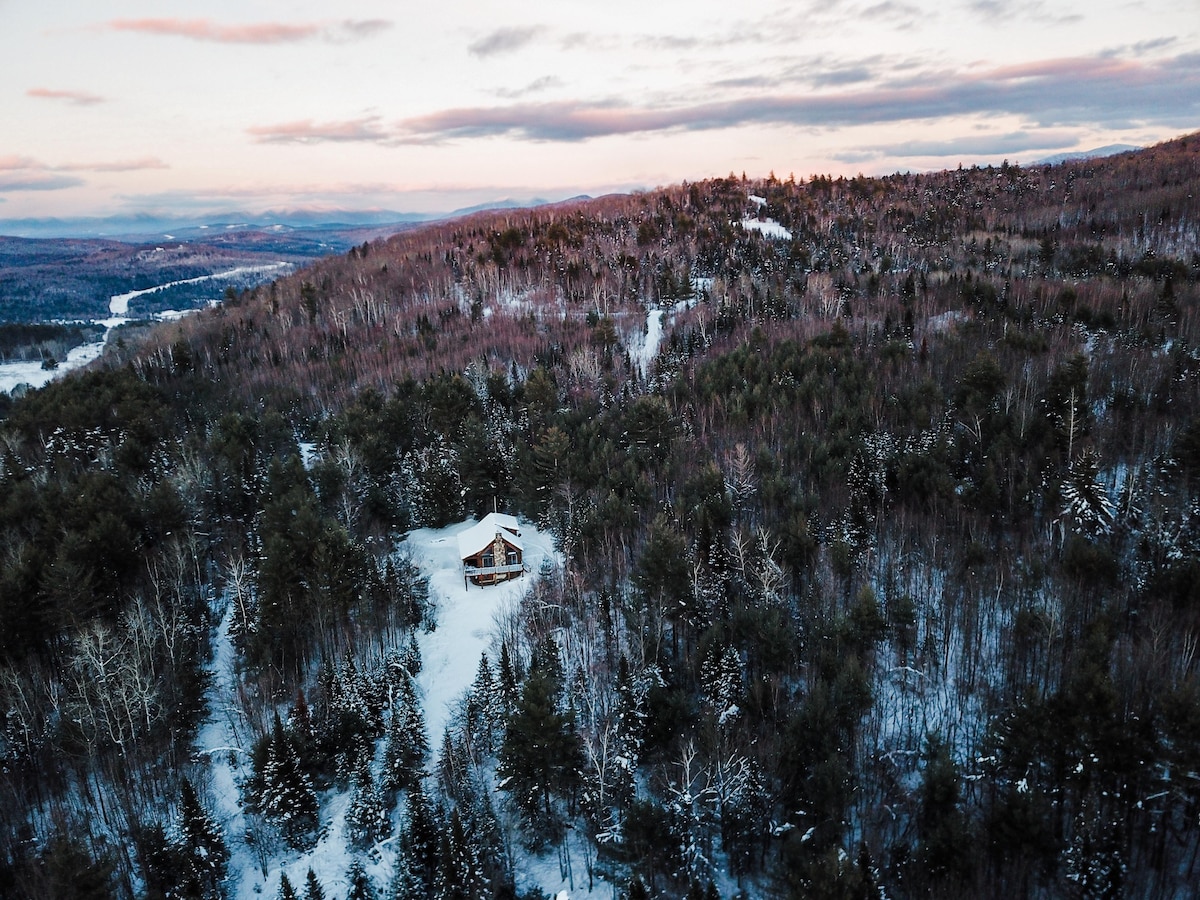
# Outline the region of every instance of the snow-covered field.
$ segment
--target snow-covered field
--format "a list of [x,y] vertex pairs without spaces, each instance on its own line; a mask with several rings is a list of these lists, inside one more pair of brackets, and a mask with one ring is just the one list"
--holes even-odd
[[[228,637],[232,609],[226,608],[215,641],[208,719],[198,734],[196,754],[209,765],[209,806],[225,830],[231,853],[228,884],[231,898],[275,898],[283,871],[295,886],[302,886],[310,866],[330,897],[344,897],[349,886],[345,875],[354,855],[346,843],[344,824],[350,795],[332,790],[321,795],[321,837],[314,849],[302,853],[286,849],[263,853],[244,842],[247,824],[241,809],[238,783],[250,774],[248,751],[255,737],[238,713],[235,652]],[[430,596],[436,606],[436,629],[418,637],[423,663],[419,683],[430,741],[435,753],[459,699],[473,682],[482,652],[496,661],[494,642],[499,618],[516,605],[538,577],[545,560],[554,567],[562,564],[551,535],[527,523],[520,524],[527,574],[499,585],[484,587],[464,584],[458,554],[458,535],[476,524],[473,519],[441,529],[419,529],[410,533],[403,544],[422,573],[429,578]],[[586,874],[564,879],[558,857],[542,859],[517,854],[517,886],[525,888],[536,884],[559,900],[612,896],[612,887],[598,883],[595,892],[587,891]],[[393,837],[360,858],[382,896],[386,895],[394,863]]]

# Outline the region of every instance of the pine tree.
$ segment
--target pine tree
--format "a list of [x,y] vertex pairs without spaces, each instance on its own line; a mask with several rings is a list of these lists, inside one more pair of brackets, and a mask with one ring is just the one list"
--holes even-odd
[[439,900],[484,900],[488,895],[486,883],[474,841],[467,837],[459,811],[455,809],[451,814],[449,827],[443,836],[440,864],[435,889],[435,897]]
[[438,779],[443,792],[457,802],[461,801],[465,795],[465,788],[470,769],[469,756],[463,743],[447,728],[443,735],[443,740],[436,767]]
[[370,773],[370,769],[364,761],[354,779],[352,794],[345,820],[346,833],[351,845],[356,849],[365,850],[384,838],[389,830],[389,819],[387,809]]
[[401,854],[406,857],[409,871],[424,892],[422,896],[429,896],[433,888],[438,866],[440,821],[439,817],[431,807],[422,785],[418,783],[410,790],[408,798],[407,822],[401,842]]
[[177,844],[169,839],[166,830],[160,823],[156,822],[135,828],[132,835],[142,876],[144,900],[165,900],[178,896],[182,875],[186,867]]
[[373,882],[360,861],[356,859],[351,864],[346,874],[350,885],[346,900],[377,900],[377,894]]
[[479,749],[490,754],[493,748],[495,716],[498,708],[496,683],[487,654],[482,653],[476,676],[468,694],[466,710],[467,717],[466,728],[474,743]]
[[202,806],[190,781],[185,779],[182,787],[176,839],[181,865],[180,880],[184,896],[192,898],[212,898],[221,896],[221,885],[225,878],[230,854],[219,826]]
[[510,718],[500,754],[499,773],[521,810],[532,836],[537,840],[556,836],[560,826],[551,806],[551,794],[565,792],[573,783],[580,766],[581,750],[572,712],[562,706],[562,669],[556,647],[551,640],[540,646],[535,654],[513,714]]
[[724,723],[729,716],[736,715],[737,704],[743,694],[743,671],[740,657],[734,646],[714,644],[709,652],[705,657],[701,667],[701,682],[713,713]]
[[512,709],[518,697],[521,675],[513,661],[507,642],[501,644],[501,653],[498,665],[497,688],[500,699],[504,706],[506,713]]
[[323,888],[313,869],[309,868],[307,872],[304,900],[326,900],[326,896]]
[[302,768],[293,743],[276,715],[262,775],[262,793],[258,804],[265,817],[276,825],[289,845],[297,849],[307,846],[314,837],[318,822],[318,803],[311,781]]
[[385,790],[396,791],[412,787],[422,777],[429,749],[424,719],[411,679],[406,677],[401,680],[389,727],[381,777]]
[[403,849],[397,855],[391,883],[389,896],[390,900],[425,900],[429,895],[429,890],[414,872],[408,855]]
[[295,890],[287,876],[286,873],[281,873],[280,888],[277,896],[277,900],[298,900]]

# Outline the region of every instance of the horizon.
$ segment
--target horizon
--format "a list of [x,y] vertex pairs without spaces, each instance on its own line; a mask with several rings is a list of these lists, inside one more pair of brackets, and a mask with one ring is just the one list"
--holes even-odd
[[203,220],[214,215],[279,210],[440,215],[504,199],[557,201],[745,173],[751,178],[873,175],[1036,160],[1114,144],[1148,146],[1200,128],[1200,27],[1187,0],[1091,4],[1070,0],[1049,14],[1032,3],[968,0],[948,6],[926,2],[744,4],[735,14],[723,4],[609,5],[601,12],[564,3],[523,7],[517,19],[477,2],[451,3],[403,17],[381,0],[356,0],[331,19],[319,5],[212,0],[173,17],[145,0],[121,2],[108,15],[0,2],[0,47],[12,72],[0,99],[7,135],[0,145],[0,220],[152,217]]

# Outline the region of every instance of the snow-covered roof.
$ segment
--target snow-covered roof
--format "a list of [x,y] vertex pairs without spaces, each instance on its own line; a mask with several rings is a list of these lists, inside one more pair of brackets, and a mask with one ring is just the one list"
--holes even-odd
[[460,559],[472,556],[491,545],[494,541],[497,533],[501,534],[506,542],[520,550],[524,550],[523,544],[514,532],[518,529],[517,518],[506,514],[490,513],[479,523],[459,534],[458,538]]
[[520,534],[520,527],[517,518],[513,515],[494,512],[485,516],[483,522],[492,522],[499,526],[516,534]]

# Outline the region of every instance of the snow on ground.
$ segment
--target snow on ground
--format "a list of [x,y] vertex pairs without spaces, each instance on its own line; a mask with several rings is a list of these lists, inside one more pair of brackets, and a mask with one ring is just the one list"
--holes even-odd
[[[108,330],[103,338],[71,349],[65,359],[59,361],[58,368],[51,370],[41,369],[41,362],[29,362],[21,361],[0,363],[0,391],[11,392],[17,385],[26,384],[33,388],[40,388],[55,378],[72,370],[81,367],[99,357],[107,340]],[[125,322],[124,317],[97,321],[109,330],[116,325]]]
[[[132,299],[173,286],[239,277],[243,275],[264,273],[291,267],[291,263],[281,262],[256,266],[242,266],[220,273],[176,281],[146,289],[110,296],[110,318],[91,321],[107,328],[102,339],[71,349],[55,370],[42,370],[40,362],[0,362],[0,391],[11,393],[14,388],[23,384],[33,388],[41,388],[55,378],[89,363],[100,356],[113,329],[128,322],[128,306]],[[196,310],[168,310],[149,317],[160,321],[174,321]],[[212,305],[220,301],[208,301]]]
[[[350,793],[333,790],[321,793],[320,836],[316,846],[305,853],[279,847],[264,855],[244,841],[248,823],[241,809],[239,783],[249,775],[249,749],[255,733],[242,719],[237,698],[236,654],[228,636],[233,606],[228,597],[214,641],[208,715],[196,738],[196,759],[208,762],[208,807],[224,828],[231,853],[228,884],[231,898],[273,898],[278,894],[281,872],[286,872],[294,886],[302,886],[310,866],[330,897],[344,897],[349,886],[345,875],[353,858],[359,858],[381,892],[388,888],[395,860],[394,837],[384,841],[367,854],[357,854],[348,847],[343,831]],[[520,525],[527,574],[496,586],[464,585],[458,553],[458,535],[477,524],[472,519],[441,529],[419,529],[409,533],[404,545],[421,572],[429,578],[430,596],[436,606],[436,629],[418,637],[423,660],[419,683],[430,740],[435,754],[459,699],[474,680],[482,652],[493,656],[497,620],[515,605],[538,578],[544,561],[559,567],[562,557],[555,551],[552,536],[525,522]],[[520,887],[536,884],[560,900],[614,897],[614,887],[598,879],[589,891],[586,861],[590,852],[579,836],[558,852],[539,858],[516,852],[516,876]]]
[[760,231],[765,237],[786,240],[790,240],[794,237],[791,232],[775,220],[769,218],[762,220],[750,218],[745,218],[740,223],[743,229]]
[[412,531],[405,542],[414,563],[429,579],[431,597],[437,608],[437,629],[418,638],[423,664],[419,682],[424,698],[424,710],[432,748],[438,748],[455,702],[473,682],[482,653],[487,651],[494,665],[497,661],[490,648],[498,617],[517,604],[538,576],[543,560],[549,559],[557,567],[561,559],[554,549],[552,536],[527,523],[521,523],[521,540],[524,546],[524,562],[528,572],[523,576],[500,584],[483,587],[465,584],[458,554],[458,536],[478,524],[474,519],[440,529],[420,529]]
[[667,311],[657,308],[648,310],[644,331],[639,331],[627,336],[627,345],[630,351],[630,356],[643,378],[648,378],[651,364],[658,354],[664,331],[664,317],[669,316],[668,322],[673,321],[676,315],[695,306],[699,295],[711,289],[713,278],[695,278],[696,292],[694,296],[677,302]]
[[969,319],[969,316],[961,310],[950,310],[931,317],[927,320],[926,327],[931,333],[939,333],[947,331],[959,324]]
[[175,281],[153,287],[112,296],[109,305],[112,316],[127,316],[129,303],[134,298],[159,291],[174,286],[200,283],[211,280],[223,280],[249,274],[259,274],[278,270],[291,266],[291,263],[280,262],[255,266],[242,266],[223,272]]
[[252,896],[257,885],[261,888],[260,868],[252,850],[240,838],[245,834],[246,824],[241,808],[238,779],[248,774],[248,747],[242,743],[249,733],[242,720],[236,693],[235,653],[228,633],[234,605],[226,598],[226,606],[213,642],[213,658],[207,667],[211,677],[208,716],[196,736],[196,757],[202,760],[207,759],[209,768],[208,783],[210,810],[224,830],[231,855],[229,867],[232,897]]
[[650,366],[658,352],[663,332],[662,323],[664,312],[660,309],[650,309],[647,315],[645,332],[640,334],[641,344],[631,341],[630,354],[633,361],[643,378],[647,377]]
[[755,204],[759,207],[765,206],[767,202],[766,198],[759,196],[751,194],[748,198],[751,202]]
[[303,466],[306,470],[311,470],[318,457],[316,442],[301,441],[297,443]]
[[[517,604],[538,577],[544,559],[556,567],[562,564],[561,555],[554,549],[553,536],[522,521],[521,532],[527,575],[493,586],[464,585],[458,553],[458,536],[477,524],[473,519],[441,529],[419,529],[410,533],[405,543],[416,566],[429,577],[431,598],[437,603],[437,629],[419,637],[423,664],[418,683],[423,695],[425,716],[434,754],[440,747],[443,733],[457,704],[475,678],[481,654],[487,651],[494,666],[497,660],[493,645],[498,619]],[[616,896],[613,887],[597,878],[589,891],[586,863],[590,850],[570,831],[567,848],[544,856],[530,856],[514,846],[517,887],[521,891],[534,884],[558,900],[583,900]]]

